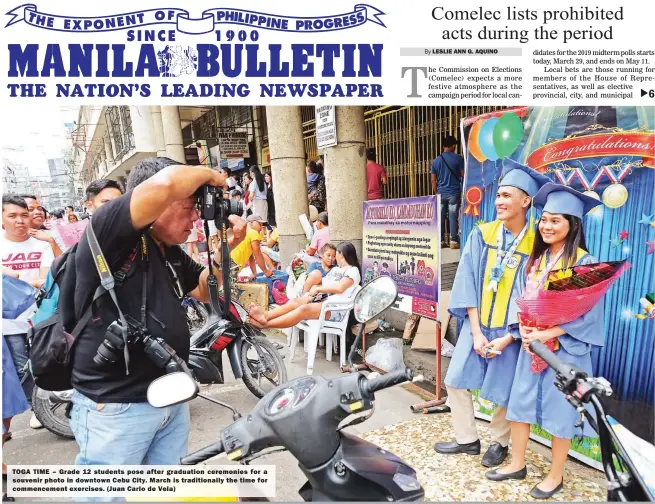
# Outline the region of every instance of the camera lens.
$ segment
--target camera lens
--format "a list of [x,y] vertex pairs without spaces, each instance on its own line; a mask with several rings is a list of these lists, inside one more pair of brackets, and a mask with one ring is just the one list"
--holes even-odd
[[225,210],[226,216],[233,215],[243,215],[243,202],[232,199],[229,200],[224,200]]
[[112,343],[105,339],[98,348],[96,354],[93,359],[93,362],[98,365],[113,364],[117,361],[121,354],[121,350],[113,345]]

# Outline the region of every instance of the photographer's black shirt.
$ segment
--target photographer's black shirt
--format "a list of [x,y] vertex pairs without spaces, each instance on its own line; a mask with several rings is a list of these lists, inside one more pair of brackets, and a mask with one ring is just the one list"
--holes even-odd
[[[110,323],[119,319],[117,310],[109,295],[105,294],[94,304],[92,320],[78,337],[73,356],[73,369],[72,384],[75,389],[95,402],[104,403],[127,402],[145,402],[147,398],[147,387],[156,378],[164,374],[163,370],[156,367],[145,354],[141,343],[129,346],[130,353],[129,374],[127,376],[122,352],[118,353],[116,362],[99,365],[92,361],[105,337],[105,332]],[[152,336],[163,338],[184,360],[188,360],[190,335],[181,301],[174,291],[172,276],[167,270],[166,259],[174,267],[183,289],[188,293],[197,287],[203,267],[195,262],[178,246],[167,247],[164,254],[152,238],[148,238],[147,297],[147,328]],[[126,262],[131,253],[138,249],[141,237],[146,230],[134,230],[130,214],[130,203],[132,192],[128,193],[104,205],[95,212],[91,220],[101,248],[112,272],[118,271]],[[77,247],[75,262],[76,272],[75,311],[79,319],[91,302],[100,280],[85,234]],[[142,285],[144,268],[140,253],[136,257],[136,268],[115,291],[122,311],[136,320],[141,321]]]

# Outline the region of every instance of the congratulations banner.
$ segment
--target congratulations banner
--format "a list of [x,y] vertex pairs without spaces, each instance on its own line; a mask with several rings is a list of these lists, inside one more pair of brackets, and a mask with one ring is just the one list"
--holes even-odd
[[5,28],[22,21],[34,27],[55,31],[80,33],[81,32],[108,32],[155,25],[174,25],[178,32],[190,34],[202,34],[210,32],[218,25],[240,25],[275,31],[310,33],[335,31],[348,29],[363,25],[368,21],[386,27],[379,17],[385,12],[366,4],[356,4],[351,12],[319,17],[306,17],[284,16],[240,9],[218,8],[205,10],[199,18],[193,18],[186,9],[173,8],[151,9],[107,16],[85,17],[52,15],[40,12],[35,4],[24,4],[13,9],[6,14],[11,17]]
[[527,165],[542,172],[547,165],[571,159],[590,158],[608,156],[642,156],[644,166],[655,166],[653,155],[655,151],[655,133],[647,131],[641,132],[607,133],[579,136],[558,140],[540,147],[528,156]]

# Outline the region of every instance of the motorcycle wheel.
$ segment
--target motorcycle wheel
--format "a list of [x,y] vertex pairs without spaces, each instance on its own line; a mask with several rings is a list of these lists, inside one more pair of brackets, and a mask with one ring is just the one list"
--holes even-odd
[[70,439],[74,439],[74,435],[70,427],[70,420],[66,414],[66,410],[70,403],[53,403],[47,396],[48,392],[38,394],[39,388],[34,386],[32,397],[32,408],[36,417],[47,430],[61,437]]
[[[243,370],[243,380],[246,386],[256,397],[261,398],[279,385],[287,382],[287,371],[282,357],[273,343],[263,336],[255,336],[250,338],[244,338],[241,350],[241,359]],[[258,346],[259,353],[263,354],[265,370],[262,366],[257,350],[254,345]],[[261,385],[267,385],[266,389]]]
[[204,326],[208,318],[209,314],[207,309],[203,303],[196,301],[192,301],[193,304],[190,304],[186,309],[187,320],[189,328],[191,335],[192,335],[199,330]]

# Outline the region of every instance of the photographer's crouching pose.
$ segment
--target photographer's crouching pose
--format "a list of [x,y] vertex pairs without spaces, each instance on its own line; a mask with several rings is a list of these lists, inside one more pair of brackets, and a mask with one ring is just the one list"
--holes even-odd
[[[130,324],[131,319],[154,338],[162,338],[184,361],[188,361],[190,336],[181,301],[186,293],[203,302],[209,302],[208,272],[184,253],[179,245],[186,242],[193,224],[199,218],[194,193],[204,185],[224,187],[227,177],[225,173],[206,168],[183,166],[169,158],[148,158],[137,164],[128,175],[127,193],[105,204],[93,214],[92,226],[111,272],[123,271],[124,279],[115,289],[119,306]],[[150,406],[147,400],[147,388],[152,381],[166,373],[148,356],[142,339],[128,338],[129,358],[124,358],[124,349],[113,349],[107,345],[108,327],[120,322],[118,311],[108,294],[93,302],[92,319],[79,336],[74,347],[72,382],[74,390],[72,398],[71,426],[80,450],[74,463],[82,465],[158,465],[177,464],[182,456],[186,455],[190,422],[188,403],[161,409]],[[79,243],[75,259],[76,288],[74,299],[75,314],[79,321],[89,305],[100,282],[86,233]],[[245,238],[246,224],[240,216],[229,216],[228,244],[233,248]],[[220,273],[214,268],[220,285]]]

